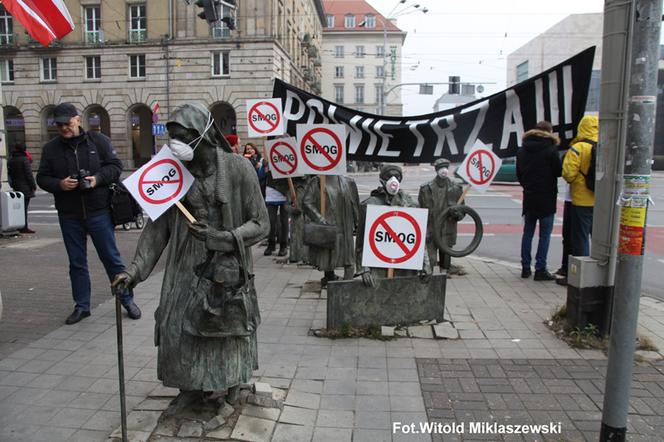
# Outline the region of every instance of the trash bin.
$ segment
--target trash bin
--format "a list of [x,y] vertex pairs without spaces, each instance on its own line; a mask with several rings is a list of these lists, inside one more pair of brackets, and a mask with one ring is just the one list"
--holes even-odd
[[24,209],[25,201],[24,195],[20,192],[0,192],[0,232],[22,229],[25,225],[25,213]]

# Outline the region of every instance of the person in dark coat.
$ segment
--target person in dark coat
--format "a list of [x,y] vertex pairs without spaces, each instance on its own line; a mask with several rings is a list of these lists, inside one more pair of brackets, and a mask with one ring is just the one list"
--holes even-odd
[[30,199],[35,196],[36,184],[30,164],[31,160],[27,153],[26,147],[20,143],[16,143],[7,164],[9,185],[16,191],[24,194],[25,226],[18,232],[28,234],[36,233],[28,227],[28,208]]
[[531,266],[531,255],[532,241],[536,225],[539,221],[539,239],[536,257],[534,280],[541,281],[553,280],[556,278],[548,272],[546,264],[551,234],[553,227],[556,210],[558,189],[557,178],[561,176],[562,164],[557,149],[560,142],[558,137],[552,133],[551,123],[544,121],[537,123],[534,129],[528,131],[524,134],[522,147],[517,151],[516,171],[519,182],[523,188],[523,211],[524,227],[521,245],[522,278],[528,278],[532,275]]

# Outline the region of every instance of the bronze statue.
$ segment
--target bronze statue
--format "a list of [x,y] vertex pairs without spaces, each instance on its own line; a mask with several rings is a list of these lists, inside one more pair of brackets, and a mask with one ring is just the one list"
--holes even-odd
[[440,158],[433,163],[436,171],[436,177],[431,181],[421,186],[418,195],[418,201],[420,207],[429,209],[427,228],[427,251],[432,270],[438,264],[441,270],[445,269],[450,274],[457,274],[462,275],[466,273],[462,266],[451,265],[451,256],[446,254],[435,245],[434,232],[442,230],[445,222],[445,240],[449,246],[455,245],[457,238],[457,222],[465,216],[452,208],[452,213],[444,220],[440,218],[444,210],[451,206],[456,205],[463,192],[460,184],[456,183],[450,175],[449,169],[450,163],[448,159]]
[[[362,258],[365,230],[367,205],[378,205],[400,207],[417,207],[417,205],[410,195],[399,188],[403,177],[402,169],[398,166],[393,164],[383,165],[380,171],[379,178],[381,185],[370,193],[370,197],[363,201],[360,207],[360,219],[357,231],[356,242],[356,264],[358,269],[361,269],[360,273],[363,281],[367,286],[375,287],[374,277],[383,278],[387,276],[387,269],[383,268],[370,268],[362,266]],[[412,276],[419,271],[410,270],[395,269],[394,276]],[[423,269],[419,272],[430,273],[427,255],[425,254]]]
[[304,216],[301,208],[303,198],[309,178],[308,176],[297,177],[292,179],[295,191],[295,197],[297,201],[293,201],[293,196],[289,191],[288,195],[291,206],[291,227],[289,243],[289,262],[293,263],[304,262],[308,262],[308,247],[303,243]]
[[167,127],[171,139],[169,145],[175,156],[181,159],[196,180],[182,201],[198,222],[191,224],[175,205],[153,222],[148,222],[139,239],[133,263],[115,280],[114,285],[134,286],[148,277],[162,254],[166,250],[166,263],[159,306],[156,312],[155,342],[158,347],[157,375],[164,385],[187,391],[220,392],[228,389],[227,401],[234,403],[241,383],[247,383],[258,366],[256,331],[260,318],[253,281],[250,247],[266,236],[269,229],[268,215],[262,198],[256,173],[249,161],[242,156],[234,154],[214,124],[210,113],[200,106],[185,104],[174,111]]
[[326,176],[325,197],[326,215],[321,215],[320,194],[320,177],[316,176],[309,179],[302,200],[302,209],[306,217],[304,229],[304,241],[308,248],[308,259],[309,263],[325,273],[321,281],[322,286],[339,278],[333,271],[340,266],[344,268],[344,280],[352,279],[354,275],[354,261],[353,234],[358,222],[359,200],[357,186],[353,179],[345,176],[331,176]]

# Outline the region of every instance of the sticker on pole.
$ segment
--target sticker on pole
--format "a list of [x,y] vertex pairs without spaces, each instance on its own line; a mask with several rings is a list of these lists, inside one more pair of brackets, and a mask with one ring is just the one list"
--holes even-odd
[[284,132],[284,128],[282,112],[282,105],[280,97],[273,99],[261,99],[247,100],[248,133],[249,137],[261,137],[282,135]]
[[482,143],[474,145],[474,147],[466,157],[457,170],[457,174],[478,191],[483,192],[488,188],[495,177],[502,163],[502,159],[495,155],[490,146],[484,145]]
[[185,195],[195,180],[192,175],[180,161],[173,156],[168,146],[164,145],[155,157],[123,181],[123,183],[135,199],[152,220],[156,219]]
[[362,267],[373,267],[420,270],[423,268],[428,211],[427,209],[415,208],[368,205],[365,226],[364,242],[362,258]]
[[317,125],[297,125],[298,152],[301,161],[300,170],[301,174],[328,175],[345,175],[346,171],[346,148],[345,144],[346,136],[346,129],[344,125],[338,124],[319,124]]
[[284,178],[297,176],[301,176],[298,170],[299,162],[297,152],[297,140],[293,137],[271,140],[266,142],[266,149],[268,153],[269,167],[272,174],[273,178]]

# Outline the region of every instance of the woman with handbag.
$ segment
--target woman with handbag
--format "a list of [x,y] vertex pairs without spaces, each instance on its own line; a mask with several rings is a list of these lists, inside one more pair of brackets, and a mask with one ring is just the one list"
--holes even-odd
[[240,155],[235,155],[214,124],[210,113],[201,106],[186,104],[176,109],[167,125],[170,138],[169,146],[175,156],[182,161],[195,178],[195,182],[181,202],[196,219],[196,223],[189,223],[177,207],[173,206],[157,219],[147,223],[139,240],[134,260],[124,273],[117,277],[114,285],[132,286],[148,278],[164,250],[167,255],[159,307],[156,312],[155,342],[158,347],[157,377],[167,386],[195,392],[227,391],[226,402],[236,402],[240,384],[248,382],[258,365],[256,332],[260,319],[253,279],[250,247],[266,236],[269,228],[268,215],[262,199],[256,173],[251,164]]

